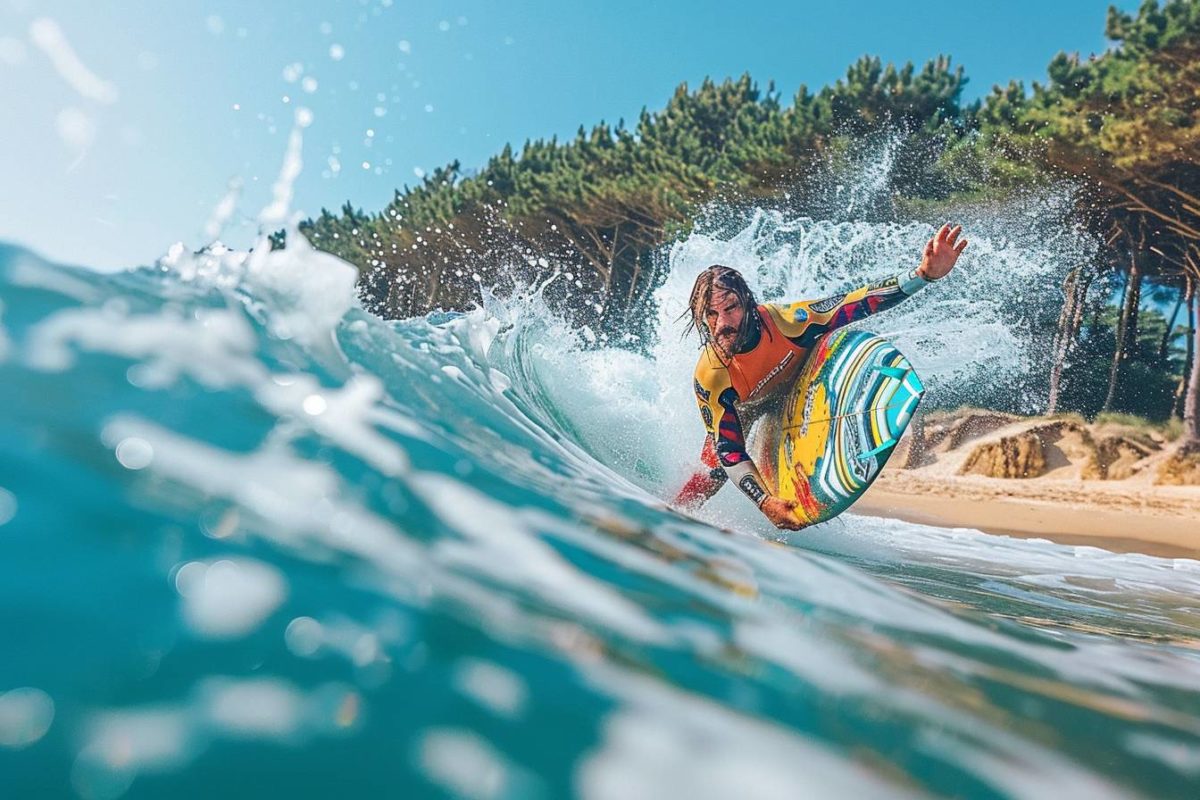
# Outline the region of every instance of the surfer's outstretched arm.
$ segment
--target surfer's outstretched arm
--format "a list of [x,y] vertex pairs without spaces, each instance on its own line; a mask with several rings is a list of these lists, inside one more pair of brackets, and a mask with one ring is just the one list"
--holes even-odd
[[784,305],[772,303],[768,306],[785,336],[802,346],[810,347],[824,334],[858,320],[894,307],[915,294],[931,282],[945,276],[953,269],[958,257],[967,246],[967,239],[958,240],[962,226],[951,227],[946,223],[925,245],[921,261],[917,267],[858,288],[849,292],[813,301],[801,301]]
[[916,274],[916,270],[909,270],[903,273],[886,278],[846,293],[811,301],[801,301],[785,305],[772,303],[767,307],[775,313],[775,319],[783,334],[803,347],[810,347],[824,334],[866,317],[894,307],[930,283]]

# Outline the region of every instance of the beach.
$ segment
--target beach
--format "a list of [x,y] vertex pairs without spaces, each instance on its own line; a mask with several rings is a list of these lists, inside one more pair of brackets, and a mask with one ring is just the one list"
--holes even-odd
[[1200,489],[1193,487],[1139,487],[1103,486],[1101,481],[1010,480],[966,476],[931,480],[904,470],[885,471],[854,508],[855,513],[947,527],[962,527],[1027,538],[1042,538],[1065,544],[1091,545],[1119,552],[1138,552],[1165,557],[1200,559]]
[[964,527],[1000,534],[1177,558],[1200,558],[1200,485],[1161,485],[1163,469],[1176,447],[1155,433],[1120,426],[1090,425],[1074,420],[1018,417],[970,410],[936,418],[901,443],[890,464],[855,507],[856,513],[948,527]]

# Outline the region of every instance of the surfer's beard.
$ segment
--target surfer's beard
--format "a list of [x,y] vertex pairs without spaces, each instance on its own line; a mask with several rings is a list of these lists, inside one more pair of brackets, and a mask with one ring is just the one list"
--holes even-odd
[[732,357],[739,335],[739,330],[732,327],[727,327],[717,331],[713,338],[713,342],[722,355],[726,357]]

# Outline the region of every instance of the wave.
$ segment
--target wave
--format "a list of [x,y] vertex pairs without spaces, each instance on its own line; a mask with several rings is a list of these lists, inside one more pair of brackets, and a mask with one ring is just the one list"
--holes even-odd
[[[1198,563],[849,516],[782,540],[745,502],[724,492],[699,518],[676,513],[663,501],[693,463],[703,437],[688,387],[696,352],[675,321],[695,273],[713,261],[742,267],[761,298],[815,296],[910,265],[929,227],[794,219],[761,209],[744,218],[710,220],[667,253],[652,341],[611,343],[554,315],[537,294],[484,300],[475,311],[388,322],[364,311],[354,297],[354,268],[295,239],[284,251],[175,250],[156,267],[111,276],[49,264],[18,248],[0,248],[0,376],[6,411],[0,423],[0,632],[11,654],[0,664],[0,753],[20,795],[51,779],[56,791],[90,798],[229,791],[268,775],[282,793],[393,792],[474,797],[729,795],[1191,796],[1199,779]],[[1034,386],[1042,364],[1029,342],[1054,308],[1053,286],[1089,244],[1071,231],[1048,231],[1023,210],[971,221],[972,244],[957,275],[870,324],[901,345],[944,399]]]

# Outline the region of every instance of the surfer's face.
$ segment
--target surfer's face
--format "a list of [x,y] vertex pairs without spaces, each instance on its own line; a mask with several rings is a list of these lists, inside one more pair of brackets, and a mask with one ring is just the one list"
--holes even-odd
[[736,294],[726,290],[714,289],[706,314],[706,321],[714,343],[726,353],[731,353],[743,323],[745,311]]

